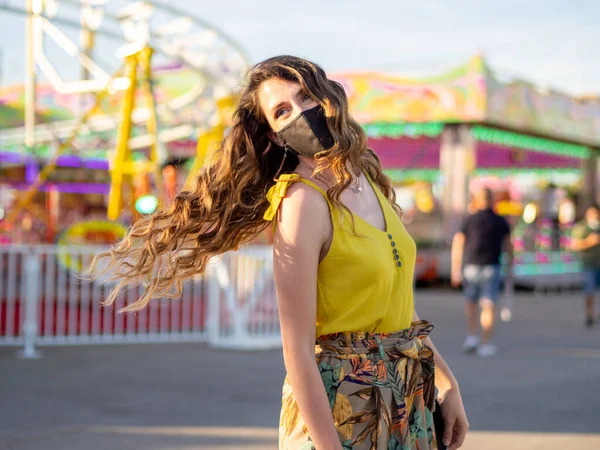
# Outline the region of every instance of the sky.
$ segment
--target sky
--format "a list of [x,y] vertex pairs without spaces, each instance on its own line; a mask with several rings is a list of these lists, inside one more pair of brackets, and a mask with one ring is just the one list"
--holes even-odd
[[[413,76],[439,74],[464,63],[475,53],[482,52],[493,69],[505,76],[527,79],[539,86],[574,94],[600,94],[600,0],[453,0],[302,0],[298,1],[272,0],[170,0],[169,4],[190,12],[220,28],[244,47],[252,63],[282,53],[298,55],[317,62],[328,71],[384,71]],[[0,11],[1,85],[5,86],[22,81],[24,73],[24,18]],[[19,4],[24,0],[0,0],[0,5],[4,3]]]

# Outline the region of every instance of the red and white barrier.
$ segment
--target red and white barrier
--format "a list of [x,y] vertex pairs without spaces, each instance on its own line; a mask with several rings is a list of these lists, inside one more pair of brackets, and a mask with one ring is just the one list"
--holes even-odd
[[186,281],[180,299],[154,299],[146,309],[137,313],[119,314],[118,310],[136,300],[142,292],[140,286],[121,292],[114,305],[103,307],[100,302],[108,295],[111,285],[102,281],[87,282],[81,279],[81,269],[88,266],[93,256],[103,249],[95,247],[35,246],[0,246],[0,345],[22,346],[24,357],[36,357],[38,346],[55,345],[193,341],[206,341],[215,346],[247,349],[280,346],[280,340],[275,295],[272,277],[272,261],[270,248],[248,248],[239,252],[228,254],[211,264],[207,273]]

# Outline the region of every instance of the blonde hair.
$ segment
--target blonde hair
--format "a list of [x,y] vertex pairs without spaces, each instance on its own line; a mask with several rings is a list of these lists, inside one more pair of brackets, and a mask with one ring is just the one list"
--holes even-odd
[[249,242],[270,225],[262,218],[269,205],[265,194],[277,180],[279,173],[292,173],[299,162],[296,156],[287,153],[267,137],[270,127],[259,105],[257,94],[262,83],[269,79],[276,78],[299,83],[307,93],[323,106],[335,144],[331,149],[316,156],[316,173],[330,170],[336,181],[327,193],[336,207],[346,209],[339,201],[340,193],[354,181],[348,167],[357,173],[366,172],[400,214],[389,178],[382,173],[380,162],[372,150],[367,148],[367,138],[363,129],[349,114],[346,94],[340,84],[328,78],[322,68],[306,60],[291,56],[278,56],[261,62],[248,71],[247,84],[240,97],[229,132],[207,167],[201,171],[192,190],[179,193],[170,206],[136,222],[123,240],[106,252],[95,257],[90,268],[90,274],[101,259],[109,258],[109,264],[100,274],[115,270],[112,278],[119,280],[103,304],[109,305],[114,302],[120,290],[129,285],[143,284],[145,289],[141,297],[121,311],[134,311],[144,308],[154,297],[180,297],[182,281],[203,272],[212,257],[237,248]]

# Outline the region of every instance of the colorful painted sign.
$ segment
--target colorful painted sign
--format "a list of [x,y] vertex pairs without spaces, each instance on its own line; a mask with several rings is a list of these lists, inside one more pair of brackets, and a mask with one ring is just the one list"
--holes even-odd
[[[553,91],[542,92],[527,82],[516,80],[509,83],[502,83],[487,66],[482,56],[476,54],[467,64],[439,77],[415,80],[389,74],[377,73],[335,73],[331,77],[343,85],[348,95],[350,108],[353,115],[362,125],[415,123],[432,122],[454,123],[459,122],[479,122],[507,128],[523,133],[540,135],[590,146],[600,146],[600,98],[579,99]],[[384,129],[379,129],[370,135],[387,136]]]
[[600,146],[600,97],[586,100],[579,100],[564,94],[552,91],[541,92],[532,85],[524,81],[516,80],[507,84],[500,82],[489,73],[486,79],[487,102],[486,122],[493,125],[498,125],[525,133],[539,134],[592,146]]
[[94,245],[103,246],[113,244],[124,237],[127,230],[127,228],[119,223],[100,220],[91,220],[79,222],[71,226],[62,232],[57,242],[59,249],[57,256],[58,261],[63,267],[76,272],[82,272],[84,268],[82,258],[77,256],[77,252],[73,252],[70,246],[89,245]]
[[389,74],[377,73],[345,73],[333,74],[332,78],[342,84],[348,96],[350,109],[354,117],[361,123],[391,122],[461,122],[482,121],[485,116],[485,103],[486,97],[484,63],[479,55],[465,65],[444,76],[420,80],[409,79]]
[[127,230],[125,226],[119,223],[102,220],[90,220],[88,221],[82,221],[75,224],[63,231],[58,240],[58,245],[107,245],[112,244],[124,237]]

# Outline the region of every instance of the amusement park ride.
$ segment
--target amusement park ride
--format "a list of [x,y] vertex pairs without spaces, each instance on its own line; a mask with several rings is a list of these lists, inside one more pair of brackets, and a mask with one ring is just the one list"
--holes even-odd
[[[197,140],[197,152],[190,175],[202,167],[207,153],[223,138],[227,119],[226,114],[234,103],[232,91],[240,81],[248,65],[243,49],[220,30],[198,18],[178,10],[164,1],[82,0],[26,0],[25,5],[16,0],[0,3],[0,11],[26,16],[26,35],[25,128],[0,131],[0,144],[22,145],[22,151],[35,155],[36,146],[52,144],[53,151],[28,189],[20,193],[1,224],[13,224],[25,210],[45,221],[32,202],[36,194],[56,169],[58,158],[67,153],[73,155],[82,149],[81,137],[99,132],[114,134],[113,150],[109,152],[110,184],[107,206],[107,218],[115,222],[126,209],[131,209],[131,218],[153,210],[166,201],[162,169],[169,156],[165,147],[170,141]],[[36,89],[39,72],[59,95],[79,96],[82,108],[74,113],[76,120],[53,121],[49,124],[36,125]],[[189,83],[189,88],[169,98],[162,96],[158,102],[155,86],[156,67],[177,67],[197,77],[197,82]],[[48,43],[57,46],[80,65],[81,74],[78,79],[65,80],[61,74],[60,63],[53,61],[57,54],[47,52]],[[143,178],[150,192],[136,193],[136,181]],[[74,31],[80,31],[81,43],[77,45],[71,37]]]

